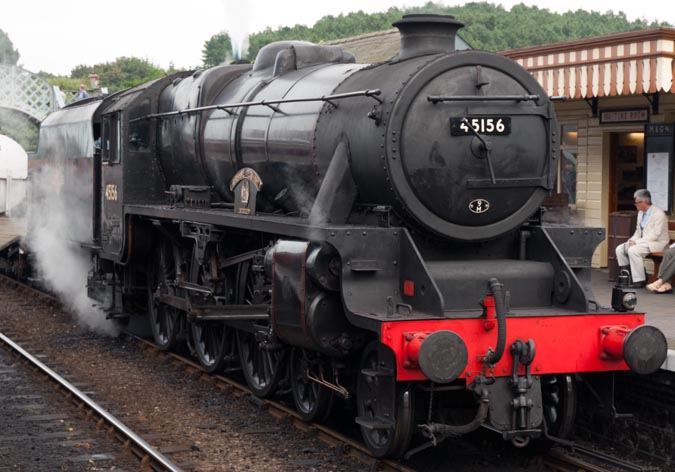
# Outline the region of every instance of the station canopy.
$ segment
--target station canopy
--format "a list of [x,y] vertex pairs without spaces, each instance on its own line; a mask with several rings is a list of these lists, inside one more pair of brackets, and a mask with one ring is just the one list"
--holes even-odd
[[575,99],[586,99],[600,97],[666,93],[673,92],[673,81],[675,66],[675,28],[658,28],[627,32],[580,40],[568,41],[538,46],[503,51],[502,54],[521,64],[534,76],[551,96],[565,96]]

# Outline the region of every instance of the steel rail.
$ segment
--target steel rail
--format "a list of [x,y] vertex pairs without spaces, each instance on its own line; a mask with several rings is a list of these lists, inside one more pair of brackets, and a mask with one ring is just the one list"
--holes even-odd
[[181,469],[173,463],[166,457],[154,448],[124,424],[92,400],[85,394],[35,357],[9,338],[0,332],[0,340],[49,377],[77,398],[117,430],[123,434],[126,439],[134,444],[152,461],[163,468],[159,470],[167,470],[173,472],[181,472]]
[[[613,468],[619,468],[628,472],[645,472],[646,469],[642,466],[622,459],[597,450],[594,450],[567,439],[559,438],[550,436],[545,432],[547,438],[553,441],[558,445],[578,455],[582,455],[592,459],[603,462]],[[553,458],[560,460],[564,460],[573,463],[580,460],[558,450],[551,450],[548,455]]]
[[314,430],[320,440],[333,448],[341,444],[351,457],[362,463],[372,466],[374,470],[382,472],[414,472],[414,470],[393,460],[376,458],[364,445],[325,425],[305,422],[296,411],[277,402],[267,399],[257,398],[247,386],[220,374],[213,375],[205,372],[201,365],[178,354],[172,352],[162,351],[152,342],[125,330],[124,334],[140,343],[144,347],[156,354],[168,356],[185,367],[202,374],[202,378],[209,381],[216,380],[220,385],[222,389],[232,391],[235,397],[247,396],[276,419],[289,419],[295,428],[303,431]]
[[577,447],[571,451],[580,455],[585,455],[605,464],[596,464],[585,461],[578,457],[575,457],[559,449],[552,449],[544,456],[543,460],[544,464],[556,471],[565,472],[613,472],[618,469],[633,472],[646,472],[651,469],[634,464],[616,459],[603,454],[597,455],[591,454],[587,454],[588,448]]
[[[318,439],[332,447],[341,447],[347,455],[364,464],[368,465],[381,472],[414,472],[414,470],[393,460],[375,458],[364,445],[324,425],[304,422],[296,411],[281,404],[273,401],[256,397],[248,387],[225,376],[207,374],[198,363],[171,352],[162,351],[152,342],[127,331],[123,333],[146,348],[150,349],[156,354],[167,356],[187,368],[201,373],[203,378],[209,381],[216,380],[216,387],[231,392],[236,397],[248,396],[271,415],[278,419],[288,418],[296,429],[305,431],[310,430],[315,431]],[[4,275],[0,274],[0,284],[11,286],[16,289],[26,291],[42,299],[49,304],[61,304],[56,298],[39,290]]]
[[[125,334],[153,352],[170,357],[185,367],[201,373],[203,379],[217,381],[216,386],[232,392],[235,397],[249,396],[260,406],[278,419],[289,418],[296,428],[302,430],[314,430],[321,441],[333,447],[344,445],[352,457],[363,463],[369,462],[380,471],[413,472],[411,468],[392,460],[376,459],[365,446],[324,425],[304,422],[297,412],[276,402],[256,397],[248,387],[225,376],[207,374],[198,363],[174,353],[162,351],[153,343],[126,331]],[[544,455],[544,464],[557,471],[564,472],[609,472],[610,469],[575,458],[558,449],[553,449]],[[603,461],[611,465],[613,471],[618,468],[631,472],[645,472],[649,469],[580,446],[568,441],[559,440],[562,446],[571,449],[577,454],[590,456],[597,460]],[[0,283],[30,292],[43,299],[49,304],[59,303],[56,298],[43,292],[4,275],[0,274]],[[87,404],[94,403],[73,386],[73,390],[79,392],[78,398],[87,398]],[[0,332],[0,340],[8,339]],[[43,365],[37,358],[36,365]],[[167,470],[182,470],[173,465],[174,469]],[[147,443],[139,438],[143,445]],[[99,406],[96,411],[102,410]],[[70,384],[62,379],[65,384]]]

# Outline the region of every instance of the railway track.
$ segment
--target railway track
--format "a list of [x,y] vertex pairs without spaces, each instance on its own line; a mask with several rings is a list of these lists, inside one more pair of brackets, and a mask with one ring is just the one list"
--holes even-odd
[[[366,466],[368,470],[393,471],[405,472],[414,470],[409,466],[393,461],[385,461],[377,459],[371,455],[365,446],[342,433],[324,425],[305,423],[294,410],[276,401],[260,399],[254,396],[247,386],[223,375],[213,375],[205,373],[200,365],[185,357],[177,354],[159,350],[154,344],[129,333],[124,334],[151,356],[163,359],[162,363],[175,365],[187,372],[190,378],[197,379],[219,390],[238,398],[248,398],[278,421],[291,425],[298,430],[309,433],[331,448],[339,451]],[[568,454],[567,450],[557,448],[541,458],[542,470],[549,470],[561,472],[618,472],[645,472],[659,469],[642,468],[619,460],[604,460],[610,458],[601,454],[590,460],[581,459],[578,453]],[[145,463],[152,464],[153,470],[181,470],[162,467],[161,461],[157,461],[151,452],[144,451],[141,441],[134,441],[122,429],[113,433],[137,457],[141,457]],[[12,279],[0,276],[0,284],[23,292],[25,298],[37,298],[47,305],[55,306],[59,305],[58,300],[45,293],[19,283]],[[114,428],[114,422],[108,422],[104,415],[93,409],[88,415],[107,428]],[[88,408],[88,402],[82,400],[77,393],[66,393],[79,408]],[[428,470],[416,462],[415,466],[422,470]]]
[[550,470],[557,472],[659,472],[667,470],[658,468],[642,466],[634,463],[610,456],[604,453],[584,447],[575,446],[565,449],[553,449],[546,454],[543,458],[543,465]]
[[[371,470],[383,471],[414,472],[414,469],[395,461],[387,460],[383,461],[376,458],[360,443],[324,425],[304,422],[296,412],[275,401],[256,398],[248,387],[225,376],[206,374],[200,365],[181,355],[162,351],[152,342],[129,333],[124,333],[132,338],[155,356],[168,356],[175,363],[197,375],[200,380],[212,383],[219,389],[227,391],[237,397],[248,396],[255,399],[263,409],[279,420],[289,420],[294,427],[303,431],[312,431],[325,443],[331,447],[340,448],[353,458],[369,466]],[[570,442],[567,449],[553,449],[544,455],[542,463],[546,470],[557,472],[658,472],[652,468],[646,468],[584,447],[580,447]],[[591,461],[582,459],[580,455],[591,459]]]
[[[325,425],[305,423],[295,411],[278,402],[260,399],[254,396],[248,387],[236,381],[221,375],[211,375],[204,372],[200,365],[187,358],[174,353],[159,350],[153,343],[129,333],[124,333],[127,338],[140,345],[143,350],[153,356],[163,358],[169,362],[186,370],[191,377],[200,379],[216,388],[237,398],[247,397],[278,421],[292,425],[295,429],[309,433],[325,444],[364,465],[370,470],[400,472],[412,472],[412,469],[395,461],[378,459],[373,456],[364,445]],[[38,299],[50,306],[55,307],[61,306],[59,300],[53,296],[0,274],[0,284],[23,293],[25,298]],[[115,434],[120,436],[124,443],[138,450],[137,455],[144,457],[143,461],[151,464],[157,462],[152,453],[143,452],[142,441],[130,439],[127,432],[121,430]],[[76,401],[89,403],[81,398],[81,393],[68,393]],[[93,411],[93,416],[106,418],[101,414]],[[181,470],[179,469],[162,469],[157,466],[154,470]],[[110,428],[115,427],[114,423],[110,422]],[[22,349],[18,345],[13,347],[17,349]],[[11,340],[7,340],[7,344],[12,344]],[[42,366],[49,371],[48,367]]]
[[171,352],[161,351],[154,343],[127,332],[126,335],[142,345],[145,350],[159,357],[165,356],[174,363],[194,374],[198,379],[212,384],[217,388],[239,398],[246,396],[250,398],[271,415],[278,420],[288,421],[295,428],[299,430],[312,433],[324,443],[333,448],[339,449],[349,456],[374,470],[385,472],[410,472],[414,470],[398,462],[390,460],[381,460],[374,457],[364,445],[327,426],[321,424],[304,422],[296,411],[272,400],[257,398],[247,386],[222,375],[207,374],[200,365],[185,357]]
[[122,443],[127,450],[140,459],[141,463],[159,472],[178,472],[182,469],[150,445],[140,436],[74,385],[50,368],[29,352],[4,334],[0,332],[0,342],[34,370],[39,371],[47,381],[51,383],[88,418],[94,422],[99,429],[104,429]]

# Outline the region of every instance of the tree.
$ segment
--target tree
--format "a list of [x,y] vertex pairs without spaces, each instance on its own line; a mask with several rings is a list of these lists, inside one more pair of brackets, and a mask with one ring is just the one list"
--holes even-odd
[[[19,112],[11,110],[5,110],[0,115],[0,133],[8,136],[15,140],[26,150],[30,152],[35,152],[37,148],[38,127],[32,122],[26,119],[26,116]],[[7,34],[0,28],[0,64],[17,65],[20,55]]]
[[38,143],[38,132],[39,128],[36,123],[28,119],[23,113],[13,110],[4,110],[0,115],[0,135],[5,135],[10,137],[18,143],[28,152],[36,152]]
[[610,11],[603,13],[581,10],[560,14],[520,3],[507,10],[502,6],[483,2],[473,2],[451,7],[430,2],[422,6],[404,9],[393,7],[384,12],[368,14],[361,11],[337,16],[326,16],[320,19],[311,27],[300,25],[280,27],[274,30],[268,28],[249,36],[249,59],[254,59],[260,49],[271,42],[283,40],[302,40],[318,43],[387,29],[404,14],[438,14],[453,15],[466,26],[459,33],[473,48],[497,51],[602,35],[639,29],[670,26],[664,22],[628,21],[624,13]]
[[81,79],[55,75],[44,71],[41,71],[36,74],[53,86],[58,86],[62,90],[78,90],[79,86],[83,81]]
[[82,83],[88,84],[88,75],[95,73],[99,75],[101,85],[106,87],[112,92],[131,87],[166,75],[166,71],[149,62],[148,60],[135,57],[119,57],[113,62],[108,62],[91,65],[80,65],[72,69],[70,77],[78,80]]
[[202,53],[203,66],[207,68],[216,66],[231,59],[233,57],[231,40],[227,32],[221,32],[211,37],[209,40],[205,41]]
[[14,48],[14,46],[8,35],[0,28],[0,63],[8,64],[12,65],[16,65],[20,56],[18,50]]

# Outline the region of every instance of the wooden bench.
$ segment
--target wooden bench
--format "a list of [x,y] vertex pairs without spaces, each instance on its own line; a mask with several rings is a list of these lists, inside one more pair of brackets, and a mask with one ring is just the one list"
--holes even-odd
[[[645,257],[652,260],[654,265],[654,269],[651,275],[648,280],[648,283],[652,283],[657,279],[661,263],[663,259],[663,252],[656,252],[648,255]],[[668,227],[669,233],[675,232],[675,221],[668,221]],[[675,274],[670,281],[671,285],[675,286]],[[675,240],[672,236],[669,242],[669,246],[675,242]]]

